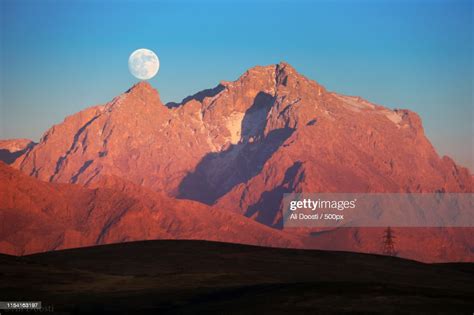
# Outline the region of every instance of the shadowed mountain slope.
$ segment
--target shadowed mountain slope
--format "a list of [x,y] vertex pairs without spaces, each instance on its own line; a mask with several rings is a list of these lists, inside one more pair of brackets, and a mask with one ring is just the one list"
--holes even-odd
[[35,143],[28,139],[10,139],[6,140],[0,140],[0,160],[7,164],[11,164],[18,158],[23,155],[35,145]]

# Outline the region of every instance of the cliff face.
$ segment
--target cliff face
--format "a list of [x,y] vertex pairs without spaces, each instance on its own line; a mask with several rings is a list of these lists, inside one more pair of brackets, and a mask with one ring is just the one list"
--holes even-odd
[[439,157],[424,134],[421,121],[417,114],[408,110],[391,110],[371,103],[359,97],[346,96],[328,91],[316,82],[306,78],[286,63],[252,68],[234,82],[222,82],[215,88],[203,91],[187,98],[180,104],[162,104],[158,92],[145,82],[139,83],[106,105],[89,108],[69,117],[46,132],[39,144],[15,161],[13,166],[40,180],[61,183],[75,183],[88,186],[94,185],[109,177],[121,178],[141,187],[176,198],[193,200],[244,215],[266,225],[281,228],[281,200],[284,193],[291,192],[472,192],[472,180],[468,170],[457,165],[449,157]]

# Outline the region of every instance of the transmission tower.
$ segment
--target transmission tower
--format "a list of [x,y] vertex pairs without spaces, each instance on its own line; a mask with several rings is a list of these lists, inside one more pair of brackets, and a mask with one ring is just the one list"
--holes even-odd
[[395,256],[398,254],[395,250],[394,239],[396,238],[393,231],[391,227],[387,227],[384,233],[383,242],[383,254],[386,255],[391,256]]

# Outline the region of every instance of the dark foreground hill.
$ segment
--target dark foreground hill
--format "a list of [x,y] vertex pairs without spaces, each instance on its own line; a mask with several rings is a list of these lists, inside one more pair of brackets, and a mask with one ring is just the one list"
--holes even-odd
[[471,314],[474,310],[474,264],[427,264],[391,257],[353,253],[270,248],[202,241],[162,240],[118,244],[59,251],[20,257],[0,255],[0,300],[29,300],[42,301],[45,308],[59,314],[81,314],[86,313],[109,314],[226,313],[312,313],[410,313],[417,314],[458,313]]

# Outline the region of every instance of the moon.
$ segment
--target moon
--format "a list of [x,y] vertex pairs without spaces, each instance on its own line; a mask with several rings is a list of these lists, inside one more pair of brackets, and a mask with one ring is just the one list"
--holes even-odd
[[153,51],[148,49],[142,48],[134,51],[130,56],[128,62],[129,71],[130,71],[132,75],[141,80],[147,80],[153,78],[157,73],[160,67],[160,63],[157,55]]

